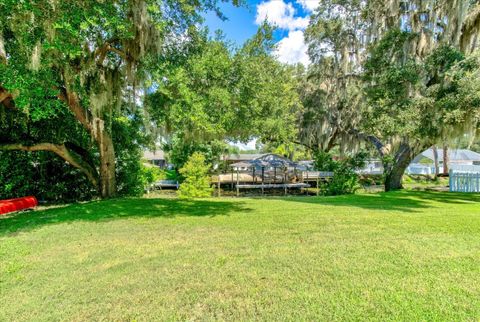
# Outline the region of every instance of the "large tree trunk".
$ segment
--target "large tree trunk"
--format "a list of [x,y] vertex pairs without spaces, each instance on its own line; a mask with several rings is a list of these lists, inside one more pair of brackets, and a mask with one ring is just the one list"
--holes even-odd
[[104,120],[98,117],[95,117],[81,106],[79,98],[75,92],[71,92],[66,90],[65,98],[70,109],[76,118],[84,127],[93,138],[97,144],[99,152],[99,170],[100,178],[98,187],[99,193],[102,198],[108,198],[113,197],[117,194],[116,177],[115,151],[111,134],[111,129],[107,128]]
[[394,158],[393,162],[389,166],[385,167],[385,191],[389,191],[401,189],[403,188],[402,181],[403,176],[405,171],[411,162],[413,153],[411,148],[407,144],[402,144],[399,149]]
[[98,144],[100,160],[100,182],[99,191],[102,198],[108,198],[113,197],[117,194],[116,177],[115,152],[112,139],[107,132],[103,131],[102,133],[99,133],[100,139],[101,138]]
[[446,176],[448,175],[449,171],[448,162],[449,164],[448,150],[448,146],[444,145],[443,148],[443,175]]

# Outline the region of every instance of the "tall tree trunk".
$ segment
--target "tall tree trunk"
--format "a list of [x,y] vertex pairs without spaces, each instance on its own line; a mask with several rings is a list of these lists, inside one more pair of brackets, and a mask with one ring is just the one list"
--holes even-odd
[[393,161],[389,166],[385,167],[385,191],[389,191],[401,189],[403,188],[402,181],[403,176],[406,169],[409,165],[412,159],[412,150],[407,144],[402,144],[397,152]]
[[104,120],[98,117],[94,117],[90,112],[82,107],[77,94],[66,89],[65,98],[70,109],[76,118],[84,127],[93,138],[97,144],[99,152],[99,183],[98,188],[100,196],[104,198],[114,197],[117,193],[116,180],[116,175],[115,152],[111,133],[111,129],[107,128]]
[[97,133],[96,140],[98,145],[100,162],[99,169],[100,178],[99,183],[99,193],[102,198],[108,198],[113,197],[117,194],[116,177],[116,159],[113,141],[109,132],[104,127],[102,120],[97,119],[95,125]]
[[449,162],[448,151],[448,147],[449,146],[445,145],[443,147],[443,175],[447,176],[449,172],[448,164]]
[[113,144],[111,139],[107,135],[108,139],[108,143],[106,137],[104,140],[99,146],[100,152],[100,193],[102,198],[114,197],[117,194],[116,179],[115,154]]
[[438,150],[435,144],[434,146],[432,146],[433,155],[434,159],[435,177],[436,178],[438,177],[439,173],[439,165]]

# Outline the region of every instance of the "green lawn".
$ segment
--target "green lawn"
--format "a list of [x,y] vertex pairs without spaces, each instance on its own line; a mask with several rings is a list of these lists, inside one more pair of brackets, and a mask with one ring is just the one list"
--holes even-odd
[[175,199],[127,199],[96,202],[21,214],[0,219],[0,321],[113,320],[118,321],[185,320],[426,320],[480,320],[480,195],[470,195],[405,191],[401,192],[324,198],[316,197],[214,199],[197,201],[182,201]]

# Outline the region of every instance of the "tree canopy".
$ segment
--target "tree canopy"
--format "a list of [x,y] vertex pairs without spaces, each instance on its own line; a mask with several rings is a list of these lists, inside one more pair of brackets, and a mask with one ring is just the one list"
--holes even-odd
[[478,72],[478,59],[475,53],[477,46],[479,4],[468,0],[449,1],[388,1],[386,5],[379,1],[350,1],[322,0],[307,29],[306,37],[313,66],[309,69],[303,99],[305,108],[310,114],[300,120],[303,125],[300,139],[323,149],[330,149],[335,143],[348,148],[363,141],[372,144],[384,160],[387,190],[401,188],[401,176],[415,154],[444,138],[445,134],[475,132],[479,123],[478,82],[474,77]]
[[[176,157],[180,151],[185,151],[183,162],[195,149],[217,157],[224,149],[227,141],[247,141],[253,138],[266,140],[287,141],[296,137],[295,117],[301,108],[296,89],[297,83],[292,69],[277,62],[271,54],[273,48],[271,27],[264,25],[243,47],[236,49],[221,39],[210,40],[204,35],[197,38],[198,43],[192,52],[182,64],[162,67],[163,72],[156,75],[157,90],[148,96],[147,101],[151,108],[153,118],[163,122],[157,126],[165,128],[166,148]],[[202,146],[206,144],[211,148],[209,154]]]
[[[266,23],[241,47],[232,46],[219,32],[214,38],[202,26],[202,12],[213,11],[223,19],[217,0],[199,0],[27,1],[0,0],[0,9],[3,13],[0,23],[0,154],[8,156],[1,159],[0,170],[15,167],[13,155],[23,159],[18,164],[44,164],[56,169],[65,169],[65,164],[51,163],[52,153],[74,167],[72,182],[86,182],[103,197],[140,190],[141,174],[140,154],[143,148],[161,143],[180,168],[193,152],[202,152],[209,162],[228,151],[228,142],[255,139],[288,155],[296,151],[312,155],[332,151],[352,151],[368,144],[384,162],[386,190],[400,188],[403,172],[416,153],[453,136],[476,135],[480,121],[480,60],[477,52],[480,23],[480,3],[469,0],[321,0],[305,33],[311,65],[307,67],[286,65],[276,61],[273,28]],[[78,194],[87,195],[87,189],[81,188]],[[234,5],[241,5],[244,1],[232,1]],[[25,152],[36,152],[35,156],[27,156]]]
[[126,173],[138,169],[141,147],[151,144],[161,133],[167,140],[175,137],[183,143],[207,143],[232,139],[245,141],[254,136],[285,137],[294,133],[293,110],[298,109],[296,87],[289,69],[275,61],[270,55],[272,44],[271,27],[263,26],[255,37],[237,51],[221,39],[210,39],[201,28],[202,11],[212,10],[222,17],[216,0],[199,1],[195,0],[169,1],[148,0],[84,1],[19,1],[1,0],[0,8],[4,14],[0,23],[0,92],[2,117],[0,139],[0,150],[34,152],[43,151],[52,152],[83,173],[103,197],[111,197],[125,187]]

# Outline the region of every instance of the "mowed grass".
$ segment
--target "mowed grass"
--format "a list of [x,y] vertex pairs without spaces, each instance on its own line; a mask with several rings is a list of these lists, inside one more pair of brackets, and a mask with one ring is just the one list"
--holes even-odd
[[123,321],[182,320],[406,320],[450,320],[480,320],[480,195],[404,191],[400,192],[323,198],[315,197],[214,199],[190,201],[171,199],[124,199],[90,203],[20,214],[0,219],[0,321],[108,320]]

